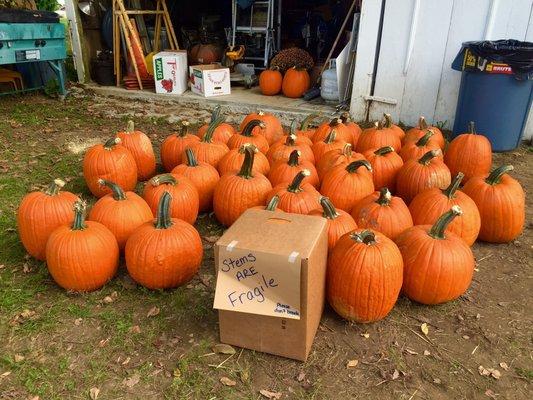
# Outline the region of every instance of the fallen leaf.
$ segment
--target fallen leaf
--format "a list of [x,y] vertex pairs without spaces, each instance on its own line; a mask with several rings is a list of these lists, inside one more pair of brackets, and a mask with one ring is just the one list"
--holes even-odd
[[36,312],[28,309],[24,309],[19,315],[23,318],[28,319],[35,316]]
[[244,383],[248,382],[249,378],[249,371],[247,370],[242,370],[240,373],[240,378],[243,383]]
[[359,361],[356,359],[352,359],[354,360],[349,360],[347,364],[346,368],[355,368],[358,364]]
[[363,333],[360,335],[366,339],[368,339],[370,336],[370,334],[368,333]]
[[418,355],[419,353],[411,349],[406,347],[405,350],[408,354],[413,355]]
[[96,387],[94,387],[90,389],[89,393],[91,400],[97,400],[98,397],[100,392],[100,389]]
[[298,382],[302,382],[305,378],[305,373],[302,371],[300,371],[296,379]]
[[176,378],[180,378],[181,376],[181,370],[179,369],[175,369],[173,372],[173,376]]
[[484,367],[480,365],[478,368],[478,371],[480,375],[485,376],[490,376],[494,378],[495,379],[500,379],[501,375],[501,373],[499,370],[492,368],[484,368]]
[[490,372],[481,365],[478,368],[478,370],[479,374],[483,376],[487,376],[490,375]]
[[147,317],[151,317],[156,316],[160,313],[160,311],[159,307],[155,306],[148,311],[147,316]]
[[25,262],[23,265],[23,273],[29,273],[31,272],[31,268],[29,264]]
[[9,376],[11,373],[11,371],[7,371],[3,373],[0,375],[2,377],[4,377]]
[[130,362],[131,358],[129,357],[128,357],[120,364],[125,365],[126,365]]
[[217,353],[218,354],[222,354],[231,355],[236,353],[236,351],[232,346],[225,344],[221,343],[213,346],[213,352]]
[[491,376],[495,379],[500,379],[501,377],[501,372],[499,370],[490,368],[488,369],[490,372]]
[[103,301],[105,304],[109,304],[114,302],[114,300],[111,296],[108,296],[104,297]]
[[221,383],[226,386],[235,386],[237,382],[229,378],[224,376],[225,377],[221,377],[220,380]]
[[259,392],[262,396],[268,399],[272,399],[277,400],[281,399],[282,393],[280,392],[272,392],[268,390],[262,389]]
[[400,374],[398,370],[396,368],[393,373],[391,378],[393,379],[391,380],[395,380],[399,378]]
[[469,340],[471,338],[467,335],[463,335],[462,338],[466,340]]
[[105,347],[108,343],[111,337],[108,337],[105,339],[100,340],[99,345],[99,347]]
[[423,356],[429,356],[431,354],[428,350],[424,350],[423,354],[425,355]]
[[74,320],[74,324],[77,326],[81,325],[82,321],[82,318],[78,318]]
[[138,334],[141,333],[141,329],[139,325],[134,325],[136,326],[133,326],[128,330],[132,333]]
[[506,371],[510,370],[509,369],[509,368],[508,364],[504,362],[500,362],[499,364],[501,368],[505,370]]
[[5,264],[0,264],[0,269],[1,269],[5,268]]
[[122,382],[122,384],[130,388],[134,386],[139,383],[140,379],[140,375],[136,373],[137,374],[134,374],[130,377],[129,378],[125,378]]
[[24,356],[19,354],[15,354],[14,357],[15,364],[16,363],[22,362],[25,358]]
[[442,383],[440,379],[438,378],[434,378],[433,381],[433,383],[438,384],[438,385]]
[[220,237],[221,236],[215,235],[211,235],[213,236],[206,236],[202,237],[205,238],[203,239],[210,243],[214,243],[217,242]]
[[427,336],[429,333],[429,329],[427,323],[422,323],[424,324],[421,324],[420,328],[423,334]]
[[495,399],[497,398],[495,393],[490,389],[488,389],[485,391],[485,395],[490,398]]

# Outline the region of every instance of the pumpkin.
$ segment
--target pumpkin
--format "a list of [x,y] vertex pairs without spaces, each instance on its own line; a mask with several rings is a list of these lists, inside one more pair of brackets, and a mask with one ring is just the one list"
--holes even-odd
[[232,125],[224,122],[224,117],[221,116],[221,108],[218,104],[213,110],[211,117],[210,122],[201,126],[198,130],[197,134],[200,139],[203,139],[209,128],[210,124],[214,124],[214,131],[212,136],[212,140],[220,142],[227,144],[228,140],[236,133]]
[[444,156],[444,160],[453,175],[463,172],[467,181],[474,176],[484,176],[489,174],[492,163],[492,150],[490,141],[484,136],[476,133],[474,122],[470,122],[469,128],[469,132],[459,135],[451,141]]
[[291,153],[295,150],[299,150],[301,158],[309,161],[314,164],[315,161],[314,154],[311,148],[308,144],[297,144],[296,142],[297,138],[295,134],[296,129],[295,120],[291,127],[291,132],[286,138],[283,142],[276,142],[271,146],[266,154],[269,161],[272,166],[277,160],[287,161]]
[[181,219],[193,225],[197,217],[199,209],[199,195],[198,191],[191,180],[181,175],[177,175],[170,173],[154,176],[145,184],[142,196],[150,207],[154,215],[157,213],[158,205],[162,195],[167,191],[170,193],[173,199],[172,203],[171,212],[171,217]]
[[318,126],[313,137],[313,142],[315,143],[324,141],[333,130],[337,131],[336,132],[336,136],[337,140],[352,144],[353,146],[353,135],[350,129],[342,123],[342,119],[334,118],[329,123],[325,122]]
[[55,282],[64,289],[79,292],[93,291],[100,288],[112,278],[117,271],[119,260],[119,249],[116,238],[111,231],[103,225],[94,221],[85,221],[86,203],[78,199],[74,205],[74,216],[72,225],[62,225],[58,227],[51,233],[46,245],[46,260],[48,269]]
[[212,202],[214,189],[220,178],[218,171],[211,165],[207,163],[197,161],[191,149],[186,149],[186,163],[178,165],[172,170],[172,174],[180,175],[189,179],[198,191],[199,199],[199,212],[208,212],[212,207]]
[[137,182],[137,168],[135,160],[131,152],[125,147],[121,145],[121,139],[117,138],[112,138],[103,144],[98,144],[90,148],[86,153],[83,162],[83,174],[89,190],[97,197],[101,197],[110,192],[110,189],[103,187],[98,182],[99,178],[113,181],[128,191],[134,190]]
[[[228,145],[222,142],[213,140],[213,135],[215,130],[218,125],[218,121],[222,120],[222,117],[220,119],[210,123],[207,131],[201,140],[186,147],[183,149],[182,161],[185,157],[186,159],[185,148],[189,148],[191,149],[198,162],[205,162],[216,168],[220,160],[229,150]],[[228,141],[229,142],[237,135],[233,135]]]
[[293,150],[289,157],[289,161],[283,160],[279,160],[274,162],[268,175],[268,178],[273,186],[281,184],[285,184],[292,181],[295,177],[303,168],[310,172],[310,175],[304,178],[303,183],[308,183],[317,188],[319,187],[319,180],[317,172],[314,166],[310,161],[300,158],[300,150]]
[[192,225],[182,220],[171,218],[170,208],[172,197],[169,192],[164,192],[160,199],[155,221],[146,223],[133,232],[126,244],[125,253],[126,265],[128,272],[134,281],[150,289],[164,289],[177,287],[189,281],[198,271],[203,257],[203,247],[199,233]]
[[439,157],[442,153],[440,149],[427,151],[419,160],[413,159],[407,161],[398,172],[396,179],[396,193],[408,204],[413,200],[416,195],[424,190],[431,188],[437,188],[444,189],[450,185],[451,181],[451,175],[449,169],[444,163],[441,157]]
[[429,305],[438,304],[453,300],[462,295],[468,288],[472,279],[475,263],[473,254],[469,246],[458,236],[446,230],[447,226],[462,212],[459,206],[454,206],[444,214],[432,225],[417,225],[403,232],[396,240],[398,246],[402,254],[404,265],[404,274],[402,292],[410,299],[423,304]]
[[433,131],[428,129],[424,135],[419,139],[415,142],[409,141],[403,145],[399,153],[404,162],[410,159],[417,159],[424,155],[427,151],[435,149],[440,149],[439,144],[432,140],[434,135]]
[[271,197],[266,206],[262,205],[253,207],[251,208],[254,209],[269,211],[282,211],[277,208],[277,207],[279,203],[279,199],[280,199],[278,195]]
[[259,151],[265,154],[269,151],[269,144],[267,140],[264,136],[259,133],[254,131],[254,127],[259,127],[263,129],[266,125],[258,119],[249,121],[244,128],[237,134],[233,135],[228,142],[229,149],[240,148],[244,143],[249,143],[255,145]]
[[89,212],[88,220],[98,222],[105,226],[112,232],[116,239],[120,250],[124,249],[127,240],[134,230],[144,223],[153,219],[153,214],[147,203],[138,195],[132,191],[124,192],[121,187],[113,182],[101,179],[98,183],[109,188],[113,192],[104,196],[97,201]]
[[372,150],[366,151],[363,155],[371,164],[373,172],[373,180],[375,189],[379,189],[386,187],[395,193],[396,183],[396,177],[399,170],[400,170],[404,163],[402,159],[394,150],[391,146],[386,146],[374,151]]
[[294,67],[292,67],[285,72],[282,83],[282,92],[286,97],[293,98],[298,98],[302,97],[305,92],[309,89],[310,85],[310,77],[307,70]]
[[342,235],[357,229],[357,225],[351,215],[342,210],[337,210],[329,199],[329,198],[322,196],[320,199],[321,209],[312,210],[309,215],[321,216],[327,219],[328,239],[328,251],[332,251],[335,245]]
[[182,163],[183,153],[185,149],[200,141],[199,137],[188,133],[188,129],[189,123],[186,121],[182,121],[178,126],[177,132],[169,136],[162,142],[160,150],[161,160],[164,170],[170,172],[173,168]]
[[518,237],[524,228],[525,218],[525,196],[523,188],[518,181],[507,174],[514,169],[510,164],[498,167],[487,176],[476,176],[467,181],[463,188],[463,192],[471,198],[476,204],[480,214],[481,220],[481,225],[479,235],[479,239],[487,242],[498,243],[504,243],[509,242]]
[[420,116],[418,126],[414,127],[407,131],[403,140],[403,144],[410,142],[415,142],[425,135],[428,129],[432,131],[433,133],[432,141],[438,144],[442,151],[445,147],[445,139],[443,135],[441,130],[435,126],[428,125],[424,117]]
[[337,134],[336,130],[332,130],[324,140],[325,141],[316,142],[313,144],[312,149],[316,161],[320,160],[324,154],[332,150],[340,149],[344,148],[344,146],[347,142],[340,140],[338,140],[336,134]]
[[405,230],[413,226],[413,220],[406,204],[400,197],[392,196],[388,188],[384,187],[370,195],[360,200],[354,207],[351,214],[358,226],[362,228],[369,228],[380,232],[389,238],[395,240],[397,236]]
[[251,146],[245,146],[245,157],[240,170],[234,172],[230,172],[222,176],[215,189],[213,203],[215,215],[219,222],[226,226],[232,225],[240,216],[243,212],[252,207],[262,205],[266,203],[267,196],[272,187],[271,183],[263,174],[253,171],[254,160],[257,149]]
[[280,199],[277,207],[288,213],[307,214],[311,211],[320,207],[319,199],[321,194],[311,185],[307,183],[303,183],[303,180],[310,175],[310,170],[302,169],[289,184],[283,183],[276,185],[268,194],[267,199],[269,200],[276,195],[278,195]]
[[479,211],[474,201],[467,195],[458,189],[460,184],[465,174],[459,173],[454,178],[450,184],[446,189],[433,188],[425,190],[415,196],[409,207],[415,225],[433,225],[441,215],[455,205],[459,206],[462,209],[463,213],[455,218],[449,225],[447,229],[463,239],[469,246],[473,245],[480,231],[481,220]]
[[[245,150],[246,146],[253,146],[253,148],[257,149],[255,145],[249,143],[245,143],[238,148],[231,149],[220,161],[217,167],[220,175],[221,176],[229,172],[240,170],[245,157]],[[270,170],[270,164],[265,154],[256,151],[253,166],[253,172],[258,172],[266,176]]]
[[138,178],[141,182],[147,180],[155,174],[156,166],[156,160],[152,144],[148,136],[144,133],[135,129],[134,122],[129,120],[126,131],[118,132],[117,135],[121,140],[121,144],[130,151],[135,161],[137,168]]
[[395,134],[397,135],[401,142],[404,138],[406,134],[402,128],[392,122],[392,118],[390,114],[386,113],[383,114],[384,118],[384,125],[390,127]]
[[275,116],[271,114],[260,111],[257,113],[252,113],[247,115],[242,122],[239,128],[241,132],[247,124],[251,121],[257,119],[264,123],[264,127],[259,127],[259,126],[254,129],[254,133],[260,133],[266,138],[269,145],[280,139],[284,134],[282,126],[280,120]]
[[312,144],[312,140],[314,135],[316,131],[316,128],[310,128],[309,125],[312,121],[318,117],[318,115],[316,114],[310,114],[304,118],[301,123],[300,128],[297,132],[297,136],[300,137],[300,136],[304,136],[310,139]]
[[362,132],[362,130],[359,125],[352,121],[351,118],[350,114],[347,112],[345,112],[341,114],[340,118],[342,122],[347,128],[350,132],[352,136],[352,139],[348,142],[351,143],[354,147],[356,146],[360,136]]
[[403,265],[402,256],[396,245],[389,239],[380,233],[367,229],[359,229],[344,235],[339,239],[328,260],[327,275],[327,296],[329,304],[343,319],[364,323],[377,321],[385,317],[392,309],[396,302],[402,286],[403,274]]
[[374,126],[363,130],[358,140],[356,148],[358,152],[363,153],[370,150],[375,150],[383,147],[390,146],[396,151],[400,151],[401,147],[401,140],[398,135],[398,134],[392,127],[392,125],[384,124],[380,121],[379,121],[374,124]]
[[277,67],[272,67],[274,68],[267,69],[261,72],[259,76],[259,86],[262,94],[268,96],[277,95],[281,90],[282,85],[283,77],[281,73]]
[[358,160],[362,160],[366,158],[363,155],[352,151],[352,145],[349,143],[345,143],[342,148],[337,148],[326,152],[322,156],[317,162],[316,166],[318,174],[321,180],[327,172],[332,169],[338,165],[347,165],[352,162]]
[[44,192],[38,191],[27,194],[22,200],[17,211],[17,223],[19,236],[24,247],[29,254],[39,260],[44,261],[46,257],[45,250],[48,238],[52,232],[59,226],[68,224],[73,221],[72,209],[78,197],[70,192],[60,190],[65,186],[65,182],[59,179],[55,179]]

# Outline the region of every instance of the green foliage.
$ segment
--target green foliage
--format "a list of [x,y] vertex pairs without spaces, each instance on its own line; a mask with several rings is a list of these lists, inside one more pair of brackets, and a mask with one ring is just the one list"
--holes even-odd
[[36,3],[38,9],[44,11],[54,11],[58,10],[60,6],[57,0],[37,0]]
[[46,95],[51,97],[55,97],[59,94],[60,90],[59,84],[57,80],[55,79],[50,79],[46,84],[44,88],[44,91]]

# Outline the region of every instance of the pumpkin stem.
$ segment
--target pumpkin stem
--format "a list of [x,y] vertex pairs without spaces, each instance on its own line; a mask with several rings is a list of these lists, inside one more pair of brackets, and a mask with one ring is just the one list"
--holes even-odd
[[127,123],[126,131],[124,132],[129,133],[133,133],[135,130],[135,125],[133,121],[131,120],[130,119]]
[[382,130],[384,127],[384,125],[382,121],[376,121],[374,124],[376,130]]
[[44,192],[46,195],[53,196],[57,195],[60,191],[65,185],[64,181],[60,179],[54,179],[54,180],[47,188]]
[[293,150],[290,154],[289,156],[288,165],[293,167],[299,165],[299,158],[301,155],[301,154],[300,150]]
[[473,134],[475,135],[476,133],[475,125],[474,121],[470,121],[468,125],[468,133]]
[[335,129],[332,129],[327,136],[324,141],[327,144],[329,144],[335,141],[336,137],[336,133],[337,134]]
[[291,134],[289,135],[288,135],[285,142],[285,146],[295,146],[295,142],[297,138],[296,135],[292,134]]
[[424,116],[420,116],[419,119],[418,127],[420,130],[424,130],[428,129],[428,126]]
[[98,183],[103,186],[105,186],[111,189],[114,200],[118,201],[125,200],[126,200],[126,196],[124,191],[123,190],[119,185],[114,182],[107,180],[102,179],[98,179]]
[[345,111],[340,116],[340,120],[341,118],[342,123],[346,124],[346,123],[351,121],[351,117],[349,113]]
[[295,176],[293,180],[289,185],[287,189],[287,191],[293,193],[297,193],[302,192],[303,189],[300,186],[302,182],[305,177],[310,176],[310,171],[306,169],[303,169]]
[[495,185],[500,183],[500,180],[503,175],[509,172],[514,170],[514,167],[511,165],[503,165],[493,170],[485,180],[486,183],[490,185]]
[[156,218],[154,225],[156,229],[166,229],[170,228],[173,224],[172,219],[170,213],[170,206],[172,198],[171,194],[166,190],[159,200]]
[[203,142],[208,143],[212,143],[212,138],[215,131],[218,126],[223,122],[224,122],[225,118],[222,116],[209,123],[207,131],[202,140]]
[[428,234],[435,239],[445,239],[445,231],[448,226],[453,220],[456,217],[462,215],[462,211],[460,207],[454,204],[451,209],[443,214],[439,218],[431,228]]
[[323,209],[323,215],[325,218],[333,220],[340,216],[339,215],[339,214],[331,201],[328,197],[322,196],[320,199],[320,203]]
[[387,113],[384,113],[384,122],[383,127],[386,128],[391,128],[393,124],[391,115]]
[[374,150],[374,154],[379,156],[383,156],[387,154],[395,151],[393,147],[391,146],[384,146],[386,147],[382,147],[375,151]]
[[462,172],[458,172],[456,176],[455,176],[450,184],[446,189],[442,190],[442,193],[450,199],[451,199],[455,198],[455,194],[461,183],[464,177],[464,175]]
[[218,119],[221,115],[221,107],[222,106],[218,105],[216,106],[215,106],[212,112],[210,122],[212,122]]
[[112,150],[114,146],[121,143],[121,139],[117,137],[115,137],[108,139],[104,144],[104,146],[103,146],[105,150]]
[[311,114],[306,117],[303,120],[301,124],[300,129],[302,131],[306,131],[309,129],[309,125],[311,121],[318,117],[318,114]]
[[348,173],[353,173],[357,171],[357,169],[363,166],[369,171],[372,172],[372,167],[370,163],[366,160],[357,160],[352,162],[347,166],[346,167],[346,171],[350,172]]
[[380,189],[380,195],[378,199],[377,198],[376,203],[382,206],[389,206],[391,201],[392,197],[391,193],[387,187],[384,187]]
[[177,184],[177,180],[171,173],[167,173],[165,174],[161,174],[154,177],[150,179],[149,183],[153,186],[158,186],[162,184],[168,184],[175,185]]
[[72,226],[71,225],[71,230],[83,230],[87,228],[87,226],[85,223],[87,203],[84,201],[80,199],[75,202],[73,207],[75,216],[74,215],[74,220]]
[[265,210],[270,211],[275,211],[279,203],[280,199],[279,195],[274,195],[268,203],[265,208]]
[[290,129],[290,135],[295,135],[296,137],[297,131],[297,125],[298,123],[296,119],[294,119],[291,124]]
[[265,127],[265,124],[261,120],[255,119],[251,121],[245,126],[240,134],[243,136],[250,137],[252,136],[253,129],[257,126],[258,126],[262,129],[266,128]]
[[338,118],[335,118],[330,121],[329,126],[333,128],[334,127],[342,123],[342,119]]
[[419,147],[421,147],[426,146],[431,137],[435,134],[434,133],[432,130],[428,129],[427,129],[426,133],[416,142],[416,146]]
[[427,152],[418,160],[419,163],[425,165],[429,165],[432,159],[442,154],[440,149],[435,149]]
[[198,161],[197,163],[196,157],[193,151],[189,148],[188,147],[185,151],[187,160],[186,165],[190,167],[197,167],[198,165]]
[[257,148],[254,144],[250,143],[243,143],[239,148],[238,152],[242,154],[246,154],[245,153],[247,147],[251,147],[255,152],[257,149]]
[[188,133],[188,128],[190,123],[187,121],[181,121],[177,128],[177,136],[180,137],[185,137]]
[[255,155],[257,148],[250,146],[246,146],[244,150],[245,152],[245,157],[243,163],[239,172],[237,175],[245,179],[253,178],[253,174],[252,174]]
[[354,240],[360,243],[363,243],[367,245],[372,245],[376,243],[375,236],[374,232],[370,230],[364,230],[362,231],[357,233],[353,233],[349,236]]
[[350,143],[346,143],[343,147],[342,152],[342,154],[348,158],[350,158],[352,155],[352,146]]

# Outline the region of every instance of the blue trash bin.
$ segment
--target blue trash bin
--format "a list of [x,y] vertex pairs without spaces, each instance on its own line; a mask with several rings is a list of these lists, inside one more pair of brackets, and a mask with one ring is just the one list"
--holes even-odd
[[476,130],[484,135],[490,140],[494,152],[507,151],[512,150],[519,146],[531,107],[533,99],[533,82],[531,74],[523,74],[517,76],[511,72],[511,68],[500,62],[492,62],[476,55],[469,51],[468,43],[464,43],[463,47],[452,64],[452,69],[462,70],[462,75],[453,130],[453,137],[467,131],[469,122],[474,121],[476,125]]

